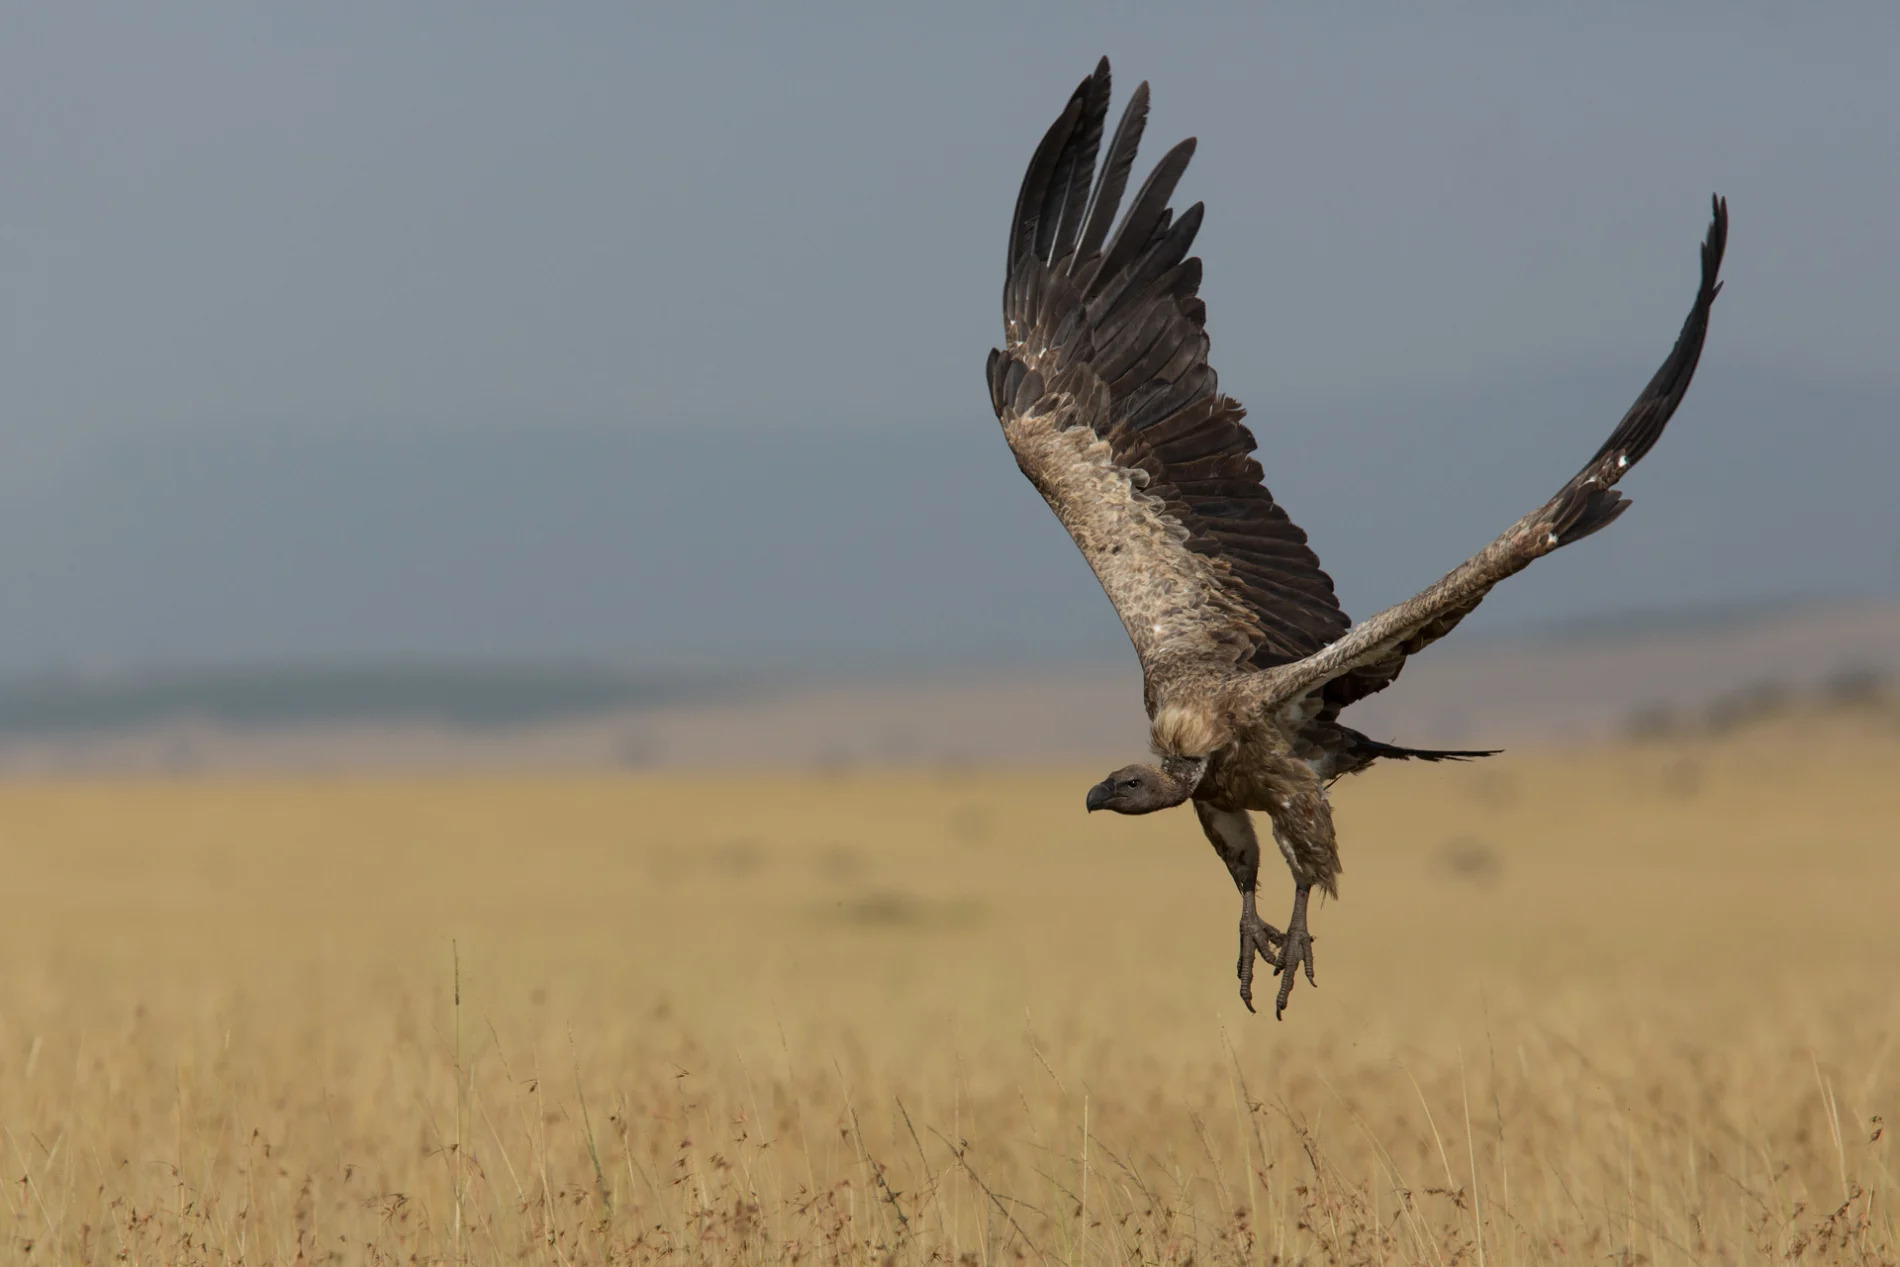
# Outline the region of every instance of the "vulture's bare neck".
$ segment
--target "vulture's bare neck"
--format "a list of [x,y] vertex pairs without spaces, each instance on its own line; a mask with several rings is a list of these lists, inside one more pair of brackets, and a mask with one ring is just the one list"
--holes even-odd
[[1169,806],[1177,806],[1191,799],[1197,790],[1206,772],[1209,759],[1164,755],[1157,770]]

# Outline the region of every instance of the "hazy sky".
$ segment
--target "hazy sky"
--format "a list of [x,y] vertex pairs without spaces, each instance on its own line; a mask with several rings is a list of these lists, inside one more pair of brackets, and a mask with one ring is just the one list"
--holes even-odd
[[[838,6],[407,3],[0,5],[0,526],[0,667],[96,657],[674,648],[714,637],[897,644],[946,629],[875,623],[882,586],[757,588],[788,541],[894,539],[858,508],[958,498],[916,446],[867,444],[859,468],[821,470],[805,490],[771,487],[771,453],[853,452],[853,431],[993,434],[979,369],[996,335],[1005,224],[1023,166],[1041,132],[1100,53],[1114,58],[1120,99],[1143,77],[1156,92],[1147,163],[1179,135],[1202,139],[1181,196],[1210,204],[1202,238],[1216,367],[1253,410],[1270,481],[1339,572],[1378,579],[1353,605],[1386,601],[1392,523],[1365,508],[1417,508],[1401,560],[1425,582],[1543,495],[1590,452],[1664,352],[1688,304],[1711,191],[1731,199],[1729,281],[1682,425],[1632,483],[1638,503],[1680,496],[1722,514],[1722,472],[1748,467],[1752,517],[1770,489],[1789,559],[1822,553],[1844,533],[1867,552],[1818,579],[1820,590],[1893,590],[1900,514],[1880,499],[1847,509],[1828,469],[1891,458],[1900,335],[1900,6],[1596,5],[1532,17],[1498,7],[1071,5]],[[995,607],[994,636],[1015,621],[1101,644],[1081,567],[996,445],[994,496],[1036,541],[1000,592],[966,558],[917,600]],[[1671,536],[1637,513],[1616,530],[1658,567],[1575,599],[1532,588],[1513,614],[1817,588],[1816,576],[1752,573],[1721,532]],[[509,546],[505,524],[546,524],[567,498],[557,469],[517,489],[506,475],[542,434],[605,491],[668,511],[629,539]],[[1537,406],[1536,384],[1590,385],[1521,423],[1457,429],[1458,400]],[[467,445],[487,445],[499,486],[459,499],[449,520],[425,486],[468,468]],[[907,524],[897,538],[950,559],[990,511],[967,504],[932,533]],[[1431,508],[1491,466],[1511,480],[1471,523]],[[560,559],[575,559],[571,589],[618,592],[616,601],[561,603]],[[894,573],[941,560],[887,550],[852,559]],[[1435,402],[1430,446],[1407,428],[1410,399]],[[721,454],[765,472],[736,497]],[[1805,416],[1747,409],[1756,385]],[[400,450],[421,493],[377,466]],[[1706,397],[1738,406],[1726,421],[1695,413]],[[638,526],[580,515],[576,533]],[[303,543],[295,568],[270,553],[280,541]],[[306,483],[311,445],[334,456]],[[619,437],[583,453],[574,435]]]

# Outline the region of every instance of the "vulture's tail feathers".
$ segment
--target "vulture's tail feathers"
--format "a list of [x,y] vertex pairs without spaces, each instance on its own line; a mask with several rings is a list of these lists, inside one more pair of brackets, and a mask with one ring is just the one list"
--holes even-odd
[[1380,744],[1378,755],[1384,758],[1409,760],[1416,759],[1433,762],[1447,760],[1462,761],[1500,755],[1503,750],[1442,750],[1420,749]]
[[1502,750],[1445,750],[1414,748],[1380,742],[1355,732],[1354,753],[1372,759],[1420,760],[1434,762],[1449,760],[1458,761],[1477,759],[1500,754]]

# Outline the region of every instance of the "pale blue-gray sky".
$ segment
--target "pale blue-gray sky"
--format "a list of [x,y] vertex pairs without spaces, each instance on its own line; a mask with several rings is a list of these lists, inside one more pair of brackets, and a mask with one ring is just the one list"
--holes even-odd
[[1115,643],[1105,604],[994,438],[979,371],[995,335],[1004,227],[1023,162],[1071,87],[1105,51],[1126,89],[1153,81],[1151,152],[1187,133],[1203,142],[1182,194],[1210,204],[1201,243],[1217,367],[1252,410],[1270,482],[1308,528],[1357,614],[1452,564],[1587,456],[1666,349],[1689,300],[1710,191],[1732,200],[1729,277],[1696,389],[1669,439],[1631,483],[1639,508],[1614,532],[1515,584],[1491,620],[1790,592],[1893,592],[1900,567],[1900,514],[1884,498],[1899,457],[1900,254],[1890,244],[1900,192],[1900,11],[1889,5],[1602,5],[1524,15],[1500,6],[864,6],[6,4],[0,18],[0,668],[100,659],[583,651],[648,654],[789,644],[951,654]]

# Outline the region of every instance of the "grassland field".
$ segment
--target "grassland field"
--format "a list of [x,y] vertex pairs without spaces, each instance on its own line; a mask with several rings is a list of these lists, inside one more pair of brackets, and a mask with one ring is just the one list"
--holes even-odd
[[[1345,862],[1342,898],[1314,909],[1319,989],[1300,984],[1284,1022],[1243,1010],[1234,982],[1236,896],[1188,812],[1122,820],[1081,810],[1094,769],[749,774],[6,782],[0,793],[0,1261],[15,1263],[1722,1263],[1900,1262],[1895,1140],[1900,1110],[1900,732],[1887,720],[1782,723],[1725,737],[1516,753],[1467,767],[1383,767],[1335,789]],[[1263,871],[1263,911],[1278,923],[1291,889],[1276,860]]]

